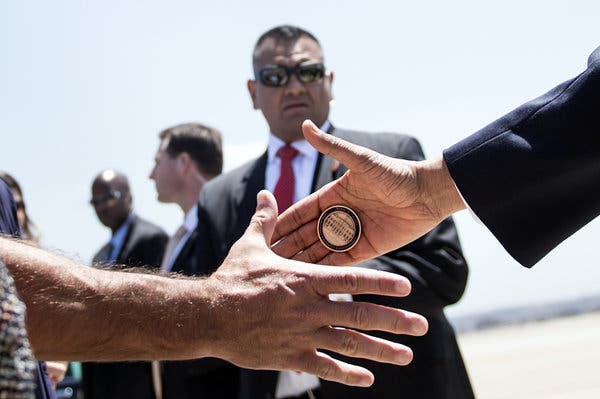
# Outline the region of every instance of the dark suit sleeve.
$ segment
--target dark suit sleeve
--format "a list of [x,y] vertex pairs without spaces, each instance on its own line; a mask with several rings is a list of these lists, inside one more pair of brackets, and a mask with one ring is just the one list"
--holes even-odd
[[532,266],[557,245],[597,216],[600,212],[600,140],[599,127],[600,81],[600,60],[595,60],[581,75],[558,86],[542,96],[520,107],[445,151],[444,158],[456,185],[471,208],[514,258],[525,266]]
[[[362,267],[386,271],[403,275],[411,280],[412,288],[411,295],[403,299],[395,298],[378,297],[376,302],[426,314],[438,313],[444,306],[457,302],[463,294],[466,284],[468,272],[467,264],[462,252],[455,226],[451,218],[448,218],[430,232],[414,242],[380,257],[358,264]],[[408,137],[396,145],[395,157],[413,160],[419,160],[424,158],[423,152],[417,140],[413,138]],[[394,148],[391,142],[389,148]],[[362,298],[366,300],[374,300],[369,298]]]

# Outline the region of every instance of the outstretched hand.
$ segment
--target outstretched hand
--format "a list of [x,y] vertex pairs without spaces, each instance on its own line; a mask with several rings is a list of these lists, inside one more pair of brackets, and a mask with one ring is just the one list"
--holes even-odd
[[[305,121],[302,126],[304,136],[318,151],[339,161],[349,169],[343,176],[302,200],[280,215],[273,238],[273,250],[280,256],[312,263],[336,265],[349,265],[384,254],[414,240],[428,232],[446,217],[464,206],[447,170],[442,158],[432,161],[409,161],[391,158],[320,131],[311,121]],[[356,246],[347,252],[331,252],[317,238],[317,221],[321,213],[328,208],[339,204],[349,206],[357,213],[362,225],[362,235]]]
[[261,191],[257,198],[257,209],[244,236],[234,245],[221,267],[207,280],[218,293],[213,312],[217,317],[215,355],[245,368],[288,370],[308,372],[321,378],[351,385],[368,386],[374,382],[373,374],[366,369],[337,360],[321,352],[321,349],[349,356],[402,365],[408,364],[412,358],[412,351],[406,346],[374,337],[359,331],[379,330],[398,334],[423,335],[427,329],[427,322],[421,315],[370,303],[330,301],[327,295],[333,293],[370,294],[394,296],[407,296],[410,291],[410,282],[405,278],[394,274],[357,268],[335,268],[301,263],[279,257],[268,248],[278,214],[274,197],[268,191]]

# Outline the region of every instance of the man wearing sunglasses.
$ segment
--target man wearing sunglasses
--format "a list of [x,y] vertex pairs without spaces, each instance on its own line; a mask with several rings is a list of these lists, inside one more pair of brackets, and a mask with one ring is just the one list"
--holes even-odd
[[[93,263],[101,267],[109,267],[113,264],[159,268],[168,237],[161,228],[145,220],[135,214],[132,207],[132,197],[127,177],[122,173],[109,169],[103,171],[94,179],[91,190],[92,196],[90,201],[100,222],[111,230],[112,236],[108,243],[103,246],[93,258]],[[82,363],[82,387],[86,399],[99,399],[104,398],[153,399],[154,395],[150,362],[108,362],[106,363]]]
[[[207,274],[217,268],[234,242],[241,237],[253,214],[256,203],[256,193],[265,188],[275,193],[280,213],[295,202],[343,175],[346,169],[329,157],[321,155],[304,140],[300,124],[309,118],[328,133],[396,157],[417,160],[424,158],[418,142],[412,137],[394,134],[370,134],[335,128],[329,120],[329,109],[332,93],[333,72],[326,70],[322,48],[314,36],[302,28],[291,26],[279,26],[268,31],[259,38],[253,52],[254,79],[248,81],[247,86],[254,108],[262,112],[270,128],[268,148],[261,157],[208,183],[201,194],[199,213],[199,231],[201,254]],[[320,380],[311,375],[289,372],[242,370],[240,381],[241,399],[260,398],[380,398],[397,397],[399,393],[408,398],[472,398],[473,394],[453,331],[443,312],[444,306],[456,302],[464,292],[467,276],[467,268],[453,223],[449,218],[420,240],[375,259],[358,265],[366,268],[390,271],[408,277],[414,290],[410,296],[401,300],[389,300],[379,296],[360,296],[338,295],[329,299],[366,301],[415,311],[427,316],[431,330],[425,337],[393,337],[384,333],[378,336],[410,346],[415,354],[411,365],[404,367],[361,361],[361,365],[374,371],[375,384],[367,390],[348,387]]]

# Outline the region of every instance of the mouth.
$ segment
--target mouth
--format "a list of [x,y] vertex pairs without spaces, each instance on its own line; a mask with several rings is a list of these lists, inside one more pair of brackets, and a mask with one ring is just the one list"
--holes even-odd
[[307,104],[303,102],[295,102],[291,103],[288,103],[283,106],[283,111],[285,112],[292,111],[290,112],[297,111],[303,111],[307,109],[308,109],[308,104]]

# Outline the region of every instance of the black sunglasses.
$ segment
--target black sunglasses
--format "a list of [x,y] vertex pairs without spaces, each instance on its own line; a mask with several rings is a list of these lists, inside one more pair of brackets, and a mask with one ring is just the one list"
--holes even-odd
[[323,63],[305,62],[292,67],[281,65],[270,65],[263,68],[258,72],[257,78],[263,85],[271,87],[281,87],[287,84],[292,73],[295,74],[299,81],[303,83],[311,83],[322,79],[325,73],[325,68]]
[[104,203],[114,199],[118,199],[121,198],[122,194],[120,191],[112,190],[110,191],[105,193],[101,195],[96,197],[92,197],[89,202],[93,206],[98,206]]

